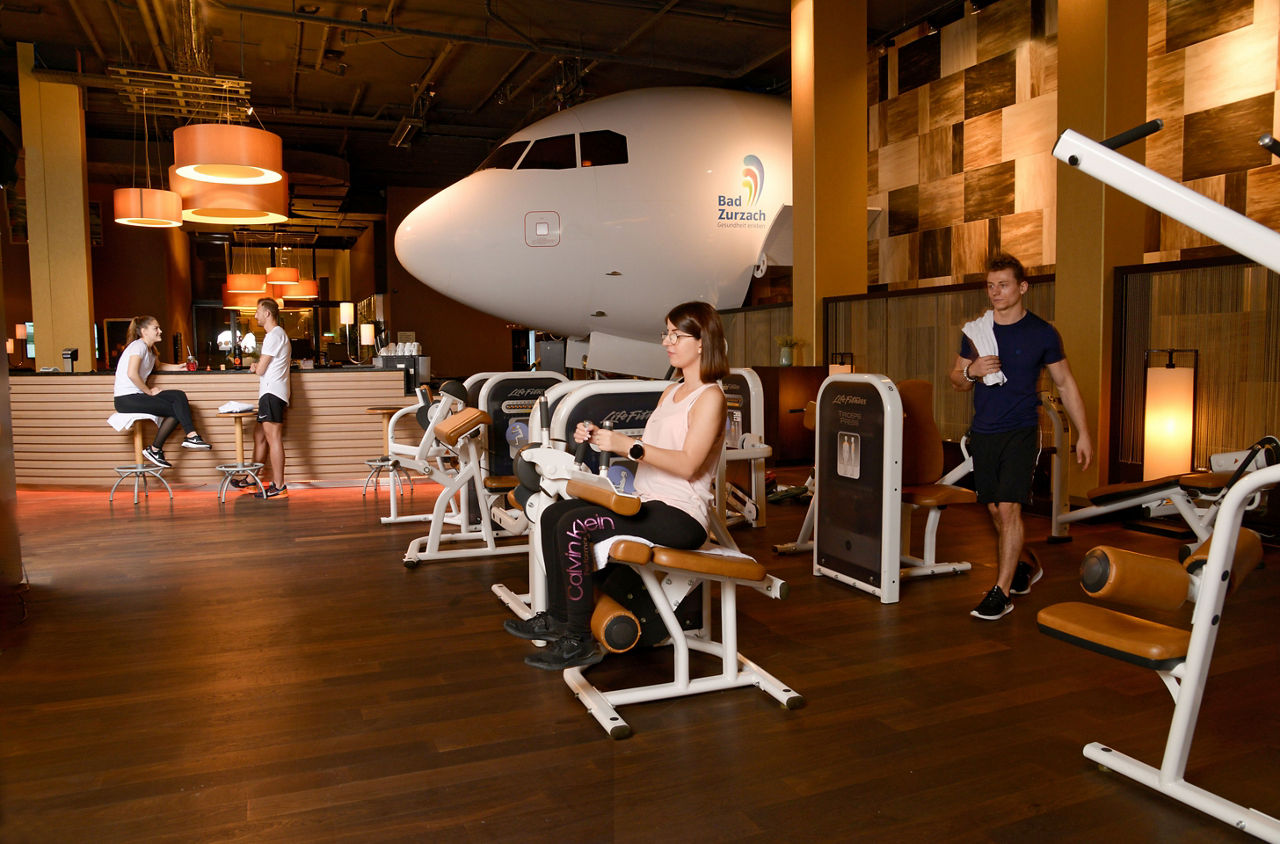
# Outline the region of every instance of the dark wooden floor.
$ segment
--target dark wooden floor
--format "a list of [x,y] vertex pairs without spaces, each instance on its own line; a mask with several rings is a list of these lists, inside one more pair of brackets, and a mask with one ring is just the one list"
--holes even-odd
[[[979,510],[955,507],[943,521],[944,550],[978,563],[971,573],[905,584],[901,603],[891,606],[811,573],[808,557],[772,558],[769,544],[794,537],[803,507],[771,506],[769,529],[737,531],[738,540],[793,586],[782,603],[749,592],[741,601],[742,651],[808,697],[807,708],[787,712],[758,690],[745,689],[623,709],[636,734],[622,743],[609,740],[556,675],[523,666],[529,646],[500,631],[506,611],[488,590],[495,581],[524,585],[521,558],[402,567],[403,548],[422,529],[377,523],[386,501],[351,489],[296,490],[288,501],[231,500],[221,509],[210,492],[109,506],[103,493],[21,492],[18,500],[31,617],[0,654],[0,840],[5,842],[128,841],[851,841],[1245,841],[1240,832],[1087,762],[1080,748],[1093,739],[1157,764],[1173,704],[1156,675],[1062,644],[1035,631],[1036,609],[1080,594],[1074,578],[1083,551],[1105,540],[1170,553],[1177,543],[1108,526],[1075,525],[1072,545],[1034,544],[1049,571],[1004,621],[984,624],[967,615],[993,580],[990,527]],[[1280,816],[1280,556],[1273,553],[1228,605],[1189,767],[1191,782]],[[650,670],[653,655],[613,657],[593,672],[599,678]],[[1048,524],[1032,518],[1028,536],[1043,539]]]

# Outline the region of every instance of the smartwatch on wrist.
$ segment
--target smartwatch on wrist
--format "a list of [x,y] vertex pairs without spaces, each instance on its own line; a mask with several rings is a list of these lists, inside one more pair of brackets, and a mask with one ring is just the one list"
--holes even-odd
[[644,444],[638,440],[630,446],[628,453],[628,457],[634,461],[638,462],[642,460],[645,453],[645,449]]

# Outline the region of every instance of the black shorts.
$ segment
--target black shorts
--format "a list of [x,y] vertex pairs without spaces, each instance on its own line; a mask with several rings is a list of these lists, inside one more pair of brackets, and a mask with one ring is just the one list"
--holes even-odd
[[283,423],[287,404],[284,400],[274,394],[266,393],[259,397],[257,421],[262,422]]
[[979,503],[1011,502],[1026,505],[1030,504],[1033,478],[1039,455],[1039,428],[1035,426],[992,434],[972,433],[967,446],[974,462],[974,483]]

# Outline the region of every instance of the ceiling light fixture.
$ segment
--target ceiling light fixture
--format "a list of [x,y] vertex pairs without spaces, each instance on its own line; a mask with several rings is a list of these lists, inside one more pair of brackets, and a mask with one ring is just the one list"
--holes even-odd
[[[182,199],[175,191],[151,188],[149,126],[147,119],[145,95],[145,89],[142,93],[142,116],[144,127],[144,153],[146,180],[146,188],[134,187],[116,189],[113,193],[113,218],[118,224],[142,227],[178,227],[182,225]],[[132,174],[136,180],[136,157]],[[135,123],[135,155],[136,151],[136,127]]]
[[253,185],[214,184],[184,178],[176,173],[176,165],[169,170],[171,187],[181,195],[183,207],[182,216],[185,221],[221,225],[258,225],[282,223],[288,221],[289,193],[287,177],[269,184]]
[[200,182],[237,185],[262,185],[280,181],[284,175],[282,164],[282,142],[279,136],[265,130],[243,125],[226,123],[201,123],[180,127],[174,131],[174,147],[175,165],[180,176]]

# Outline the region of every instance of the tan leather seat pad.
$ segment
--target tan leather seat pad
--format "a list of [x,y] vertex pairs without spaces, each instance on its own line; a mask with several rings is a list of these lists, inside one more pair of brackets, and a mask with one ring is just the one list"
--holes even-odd
[[952,485],[936,484],[905,487],[902,492],[902,502],[923,507],[940,507],[956,504],[976,503],[977,499],[974,491]]
[[1070,637],[1094,643],[1108,649],[1155,662],[1186,658],[1191,632],[1094,605],[1077,602],[1066,602],[1043,608],[1037,616],[1038,625],[1063,633]]
[[490,418],[487,413],[477,408],[465,408],[435,424],[435,435],[439,441],[450,447],[454,447],[462,436],[479,426],[490,423]]

